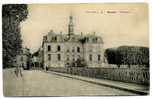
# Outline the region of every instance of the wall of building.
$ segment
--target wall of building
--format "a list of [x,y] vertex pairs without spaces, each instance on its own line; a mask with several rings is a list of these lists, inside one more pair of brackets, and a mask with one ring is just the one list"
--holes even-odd
[[[101,43],[87,43],[85,44],[84,45],[84,55],[86,62],[87,60],[88,66],[89,67],[101,67],[103,62],[104,57],[104,53],[103,46]],[[90,59],[90,54],[92,57],[92,59]],[[97,58],[100,57],[100,59]],[[101,56],[98,56],[99,55]]]
[[[65,48],[64,43],[59,42],[53,43],[54,42],[50,43],[52,42],[48,43],[44,43],[44,66],[47,67],[64,67],[64,60],[65,60],[64,56],[64,52]],[[60,46],[60,51],[57,50],[57,47]],[[60,56],[60,60],[58,60],[58,53]],[[50,51],[48,51],[48,46],[50,46]],[[50,59],[49,61],[49,56],[47,55],[50,55]]]
[[16,58],[16,66],[22,67],[26,68],[27,66],[28,57],[25,55],[17,55]]
[[[89,43],[91,42],[83,44],[79,42],[65,42],[59,41],[57,42],[45,42],[43,47],[44,55],[44,67],[65,67],[65,65],[69,64],[74,61],[76,61],[79,57],[83,58],[87,61],[88,67],[100,67],[102,66],[104,54],[103,45],[102,43]],[[60,60],[59,62],[58,58],[58,54],[60,54],[61,59]],[[60,51],[57,50],[57,47],[60,46]],[[92,55],[92,60],[89,59],[90,55]],[[50,51],[48,51],[48,46],[50,46]],[[98,55],[100,55],[100,60],[98,60]],[[51,58],[49,61],[49,53]],[[80,52],[78,52],[78,47],[79,49]]]
[[[72,62],[77,60],[78,58],[83,57],[83,51],[82,44],[77,42],[66,42],[65,45],[66,46],[65,51],[65,62],[70,64]],[[79,52],[78,50],[79,47]]]
[[15,66],[23,67],[24,68],[28,68],[30,64],[29,65],[30,57],[30,53],[29,49],[25,48],[22,48],[18,54],[15,59]]

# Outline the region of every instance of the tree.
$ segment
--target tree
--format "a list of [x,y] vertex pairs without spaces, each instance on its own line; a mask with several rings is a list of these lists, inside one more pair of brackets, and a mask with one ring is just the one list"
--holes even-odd
[[122,46],[118,47],[118,49],[119,53],[120,51],[121,61],[122,64],[127,64],[130,68],[130,65],[146,65],[148,68],[149,60],[149,48],[145,47],[131,46]]
[[22,47],[22,43],[20,31],[20,22],[25,20],[26,19],[28,14],[27,5],[23,4],[5,4],[4,6],[3,4],[2,11],[2,35],[3,51],[3,68],[10,67],[12,66],[13,60]]
[[116,48],[108,48],[110,49],[106,49],[104,54],[107,59],[108,63],[111,64],[116,64],[119,68],[121,64],[120,60],[120,56],[119,53]]
[[118,65],[119,68],[121,64],[125,65],[129,65],[128,66],[130,69],[130,65],[146,65],[144,66],[149,67],[149,48],[145,47],[129,46],[121,46],[117,48],[114,48],[116,49],[110,48],[106,49],[105,53],[105,57],[107,58],[109,64],[114,64]]
[[75,63],[76,63],[76,66],[79,67],[87,67],[87,63],[84,58],[78,58]]
[[79,57],[76,61],[72,61],[70,64],[70,67],[87,67],[88,66],[86,61],[85,60],[85,59],[80,57],[80,59]]

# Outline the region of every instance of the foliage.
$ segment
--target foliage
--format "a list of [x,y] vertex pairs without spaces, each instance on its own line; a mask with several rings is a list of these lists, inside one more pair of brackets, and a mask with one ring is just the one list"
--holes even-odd
[[77,67],[87,67],[87,63],[84,58],[78,58],[76,62]]
[[82,38],[79,40],[83,45],[86,41],[86,37]]
[[128,65],[130,68],[130,65],[147,65],[145,66],[149,67],[149,48],[144,47],[130,46],[121,46],[115,49],[111,49],[113,48],[106,49],[105,53],[105,57],[107,58],[109,64],[117,64],[119,67],[121,64]]
[[5,4],[7,5],[3,5],[2,10],[2,35],[3,51],[3,68],[10,67],[12,66],[13,60],[14,58],[22,47],[22,43],[20,31],[20,27],[19,26],[21,21],[25,20],[26,19],[28,14],[27,5],[23,4]]
[[2,16],[5,17],[13,17],[17,19],[19,19],[20,22],[26,19],[28,14],[27,5],[25,4],[5,4],[4,6],[3,4],[2,11]]
[[87,67],[87,63],[84,58],[78,58],[77,60],[72,62],[70,65],[72,67]]

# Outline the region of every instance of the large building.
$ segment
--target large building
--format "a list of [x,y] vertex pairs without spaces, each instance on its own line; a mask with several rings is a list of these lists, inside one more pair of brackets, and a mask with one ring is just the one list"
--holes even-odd
[[[63,32],[57,33],[56,33],[52,30],[46,35],[43,38],[43,42],[42,46],[43,54],[42,52],[43,62],[44,68],[49,67],[65,67],[72,66],[71,63],[73,63],[77,61],[78,59],[82,59],[86,62],[88,67],[101,67],[103,62],[104,53],[103,46],[103,41],[101,37],[95,35],[95,32],[91,34],[84,35],[82,32],[79,34],[75,33],[74,30],[73,16],[70,16],[69,19],[68,32],[67,34],[61,33]],[[76,64],[75,66],[77,66]]]

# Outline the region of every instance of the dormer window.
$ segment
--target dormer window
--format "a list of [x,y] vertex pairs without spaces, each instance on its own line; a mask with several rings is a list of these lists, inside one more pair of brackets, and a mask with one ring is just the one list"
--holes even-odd
[[97,40],[97,37],[95,37],[94,39],[93,37],[93,42],[95,42],[96,44]]
[[96,36],[95,40],[97,43],[98,38]]
[[54,40],[57,41],[57,37],[54,37]]

